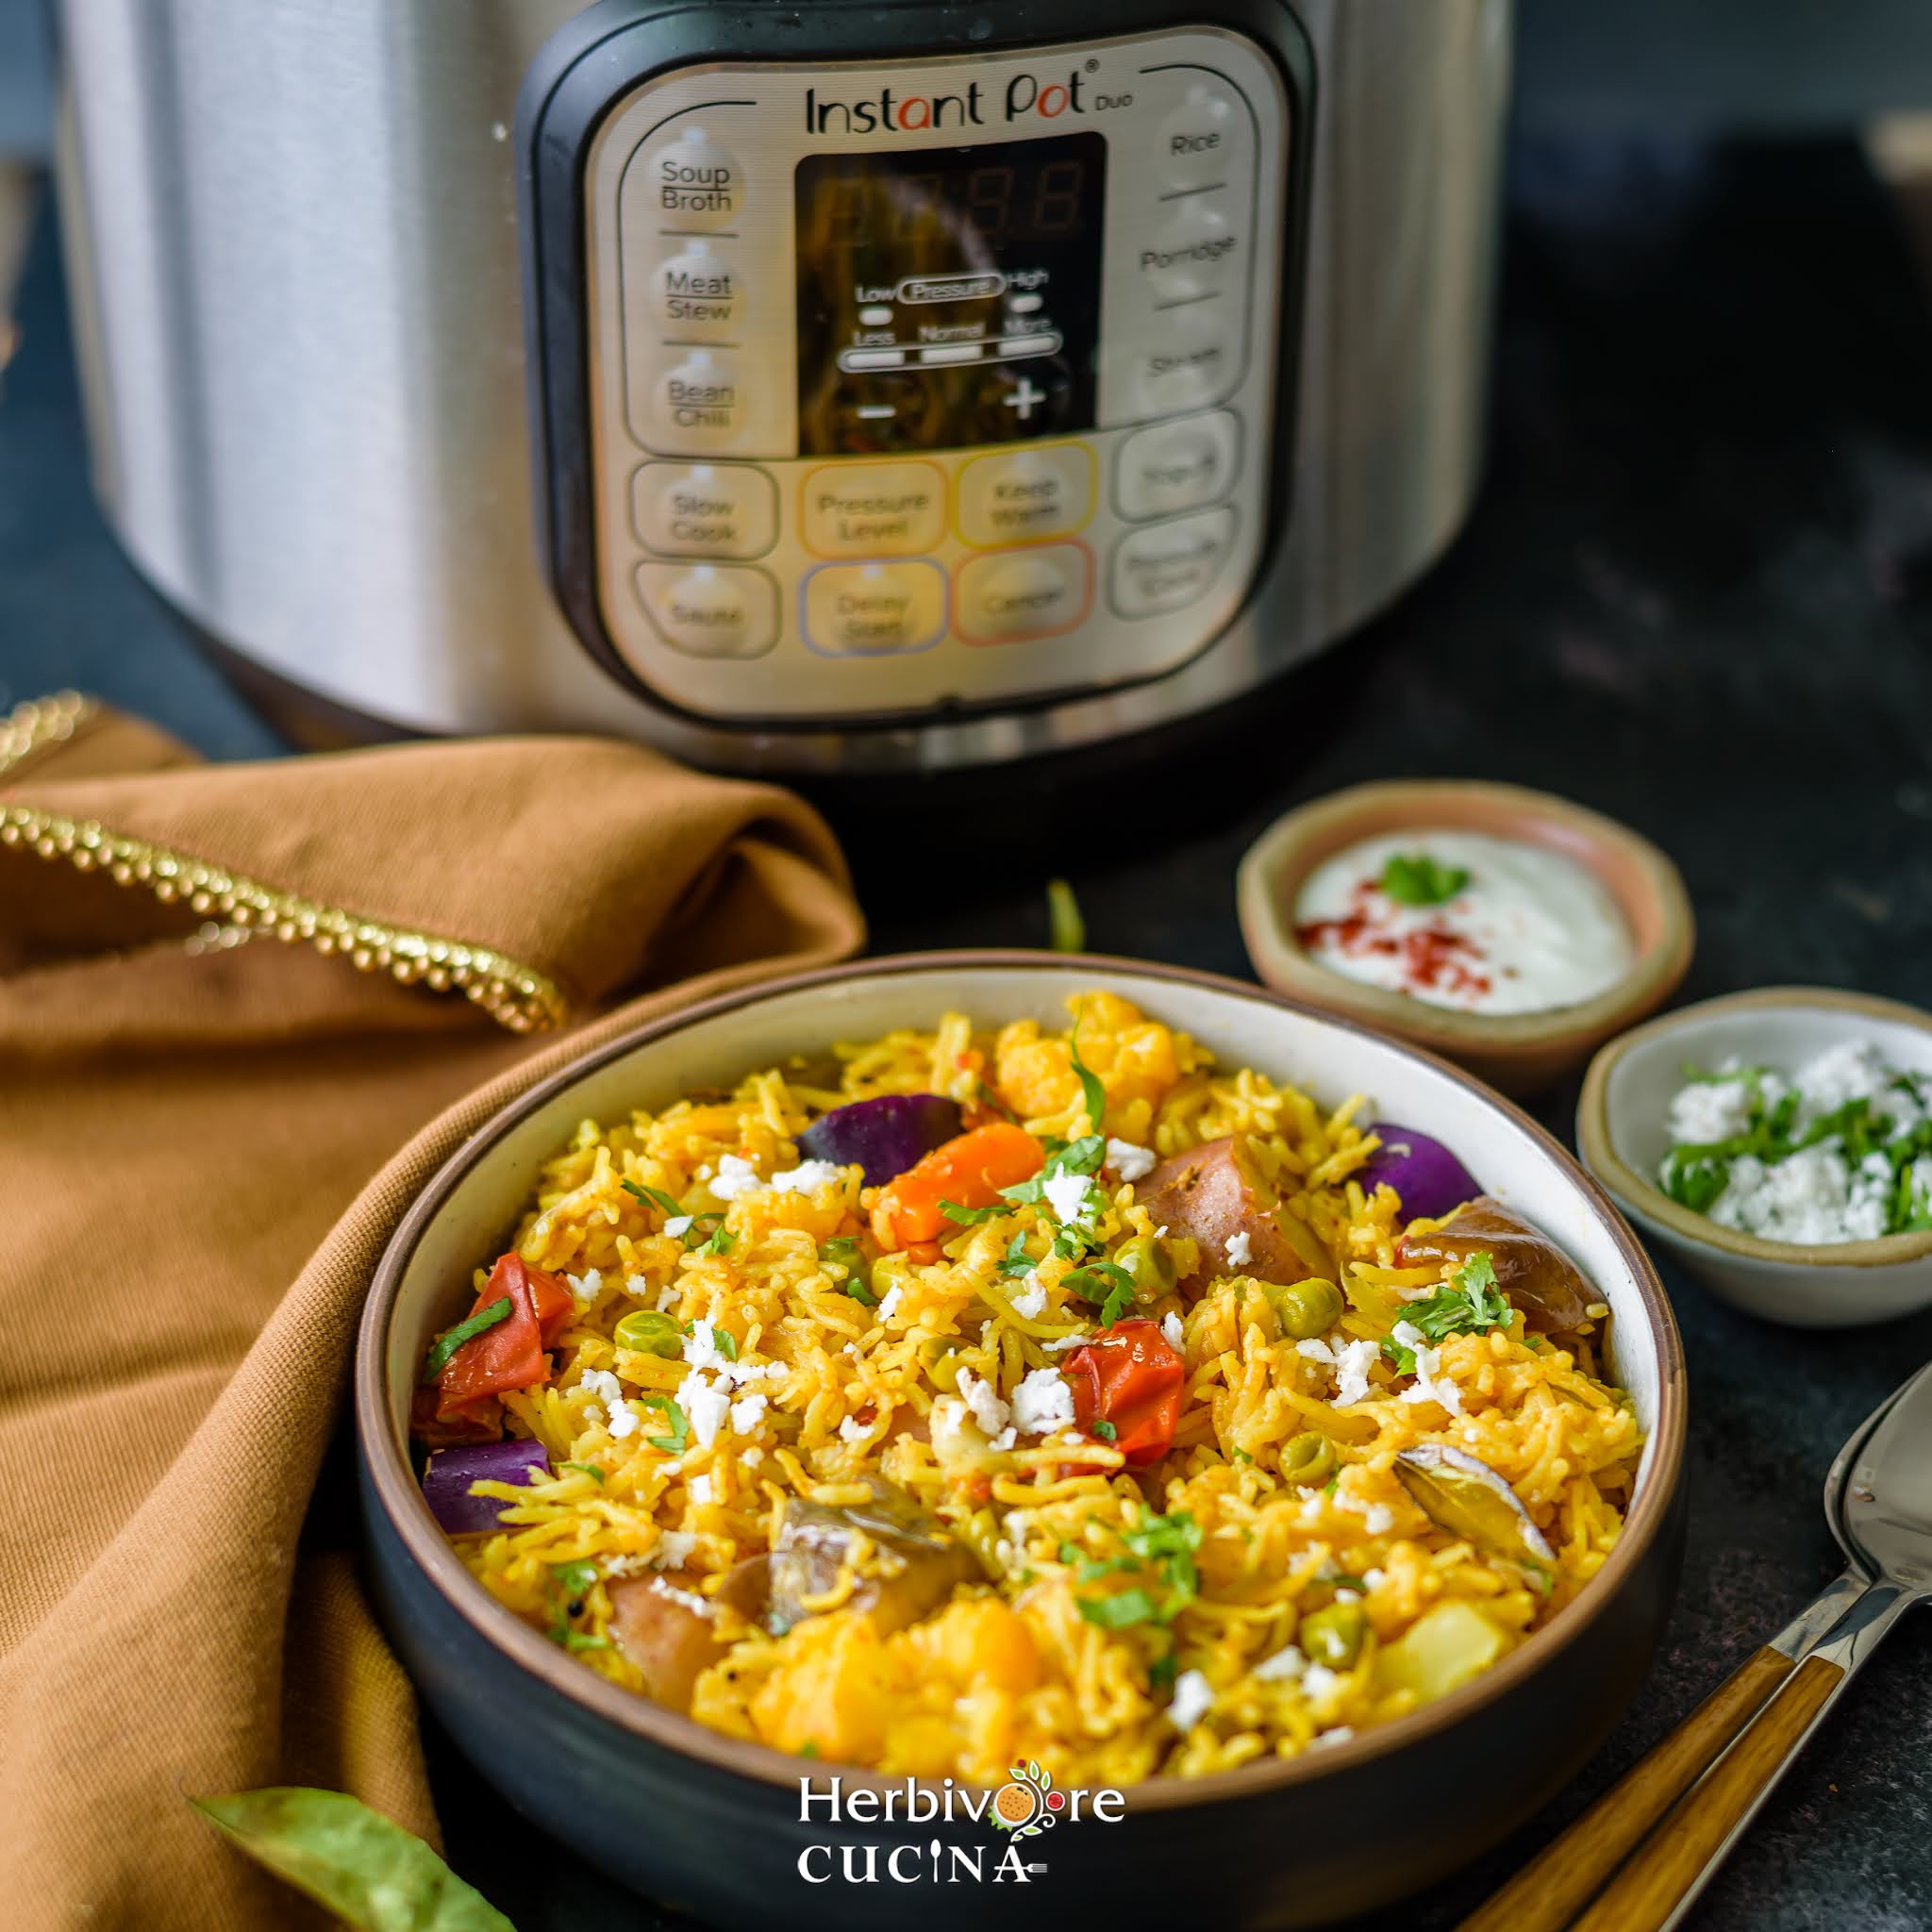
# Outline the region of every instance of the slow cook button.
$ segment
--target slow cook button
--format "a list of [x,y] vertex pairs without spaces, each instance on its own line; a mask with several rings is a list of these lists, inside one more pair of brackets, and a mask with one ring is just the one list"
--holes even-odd
[[1212,503],[1227,493],[1234,481],[1240,428],[1233,413],[1223,410],[1140,430],[1122,442],[1116,460],[1115,496],[1121,514],[1132,522],[1174,515]]
[[743,201],[743,175],[738,159],[697,126],[690,126],[649,151],[642,158],[641,182],[648,215],[672,229],[714,229],[725,226],[738,215]]
[[635,575],[637,591],[647,615],[665,644],[688,656],[710,658],[747,658],[761,656],[774,645],[779,625],[776,583],[762,571],[709,565],[676,565],[646,562],[638,566]]
[[1162,416],[1219,401],[1234,385],[1240,360],[1235,334],[1236,308],[1228,297],[1220,297],[1152,317],[1151,339],[1139,355],[1139,385],[1146,413]]
[[944,532],[945,477],[937,466],[921,460],[891,463],[832,465],[809,472],[802,484],[802,519],[805,542],[817,555],[834,558],[908,556],[934,548]]
[[1189,190],[1229,181],[1230,150],[1237,136],[1239,108],[1224,89],[1204,82],[1193,84],[1184,101],[1160,123],[1156,139],[1157,162],[1168,185],[1178,190]]
[[958,486],[958,529],[963,541],[974,546],[1002,545],[1065,535],[1078,529],[1088,518],[1092,491],[1093,458],[1085,444],[1070,443],[974,458],[961,472]]
[[897,563],[822,565],[810,573],[804,587],[804,625],[808,643],[825,656],[864,656],[918,651],[935,642],[945,626],[945,576],[939,565],[927,559]]
[[957,592],[957,627],[960,637],[974,644],[1008,642],[1060,634],[1073,628],[1085,617],[1090,598],[1089,558],[1084,546],[1069,544],[1041,546],[973,558],[959,569]]
[[728,336],[737,317],[742,293],[739,271],[727,256],[704,242],[691,242],[658,266],[652,278],[653,319],[668,336],[705,340]]
[[760,555],[771,547],[776,536],[776,485],[767,474],[748,466],[653,462],[641,467],[632,482],[635,531],[648,549],[666,555],[743,558]]
[[1188,301],[1219,292],[1229,278],[1230,268],[1239,249],[1239,240],[1224,216],[1204,198],[1180,202],[1176,212],[1140,251],[1136,259],[1151,291],[1162,301]]
[[1235,514],[1232,507],[1222,508],[1135,531],[1122,541],[1113,558],[1112,602],[1123,616],[1141,617],[1179,608],[1209,591],[1232,545]]
[[656,379],[651,393],[652,419],[658,441],[674,449],[723,449],[735,446],[743,434],[748,409],[737,367],[730,358],[699,350],[663,371]]

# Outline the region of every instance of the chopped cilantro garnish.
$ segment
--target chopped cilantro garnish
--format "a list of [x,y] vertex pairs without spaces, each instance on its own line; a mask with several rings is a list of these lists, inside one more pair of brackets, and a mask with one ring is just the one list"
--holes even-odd
[[1086,947],[1086,931],[1084,919],[1072,887],[1064,878],[1055,878],[1048,881],[1046,889],[1051,950],[1061,953],[1079,953]]
[[1445,865],[1425,855],[1397,855],[1390,857],[1380,879],[1381,890],[1391,898],[1411,907],[1424,907],[1441,904],[1454,897],[1469,882],[1470,874],[1466,868]]
[[424,1364],[421,1379],[424,1384],[433,1383],[453,1356],[464,1343],[508,1317],[512,1309],[511,1297],[505,1295],[478,1310],[446,1332],[429,1351]]
[[1169,1688],[1174,1684],[1177,1671],[1177,1656],[1170,1652],[1155,1659],[1148,1666],[1148,1679],[1150,1687],[1156,1689]]
[[860,1244],[857,1236],[839,1236],[825,1241],[819,1247],[819,1259],[850,1268],[857,1266],[861,1257]]
[[[1004,1200],[1019,1205],[1036,1203],[1044,1198],[1044,1183],[1063,1174],[1091,1175],[1099,1171],[1106,1159],[1106,1143],[1102,1135],[1091,1134],[1053,1148],[1039,1174],[1024,1181],[1000,1191]],[[988,1219],[988,1210],[970,1210],[975,1219]]]
[[1135,1586],[1122,1591],[1075,1599],[1079,1613],[1087,1621],[1109,1631],[1119,1631],[1140,1624],[1158,1620],[1158,1607],[1152,1594],[1142,1587]]
[[1071,1063],[1079,1080],[1086,1112],[1091,1131],[1097,1136],[1103,1132],[1107,1102],[1105,1089],[1098,1077],[1087,1065],[1080,1056],[1077,1044],[1080,1022],[1077,1018],[1069,1043]]
[[878,1298],[871,1292],[870,1289],[855,1276],[845,1283],[843,1291],[849,1297],[868,1307],[877,1307]]
[[1024,1234],[1015,1231],[1002,1260],[997,1265],[996,1272],[1004,1276],[1019,1276],[1031,1273],[1035,1264],[1026,1252]]
[[664,1413],[672,1433],[666,1436],[656,1436],[645,1439],[651,1445],[672,1455],[682,1455],[690,1441],[690,1425],[688,1418],[676,1401],[670,1396],[658,1394],[644,1398],[646,1407],[658,1408]]
[[[1425,1298],[1407,1304],[1403,1317],[1433,1342],[1456,1333],[1476,1333],[1507,1326],[1513,1311],[1497,1285],[1491,1256],[1486,1251],[1476,1251],[1450,1281]],[[1413,1354],[1402,1350],[1410,1358],[1402,1373],[1413,1374]]]
[[800,1757],[816,1760],[820,1757],[820,1748],[814,1740],[807,1740],[798,1750],[796,1754]]
[[972,1225],[985,1223],[1000,1217],[1011,1211],[1007,1205],[1000,1203],[981,1208],[966,1207],[949,1200],[940,1202],[940,1211],[949,1220],[960,1225]]
[[717,1350],[726,1360],[735,1361],[739,1358],[739,1344],[735,1335],[714,1323],[711,1329],[713,1343]]
[[702,1255],[725,1255],[730,1253],[734,1245],[734,1239],[724,1225],[720,1224],[697,1250]]
[[1119,1264],[1104,1260],[1095,1260],[1070,1273],[1062,1278],[1061,1286],[1068,1291],[1101,1307],[1101,1326],[1111,1326],[1136,1300],[1135,1285],[1132,1275]]
[[663,1191],[625,1179],[620,1184],[624,1190],[643,1205],[656,1205],[669,1217],[676,1218],[684,1213],[683,1207],[672,1196]]
[[1101,1441],[1111,1442],[1117,1439],[1117,1429],[1112,1423],[1104,1419],[1097,1419],[1090,1425],[1090,1433]]
[[1401,1374],[1413,1375],[1416,1372],[1416,1358],[1412,1349],[1396,1341],[1391,1336],[1381,1339],[1380,1351]]
[[[1152,1515],[1118,1534],[1128,1556],[1083,1563],[1078,1579],[1084,1583],[1114,1572],[1138,1568],[1152,1572],[1164,1590],[1158,1597],[1143,1583],[1100,1596],[1075,1598],[1081,1616],[1104,1628],[1118,1630],[1147,1622],[1167,1624],[1192,1600],[1199,1586],[1194,1555],[1202,1540],[1202,1527],[1189,1512],[1176,1510],[1165,1516]],[[1071,1546],[1062,1544],[1062,1560]]]
[[561,1469],[585,1474],[592,1477],[601,1486],[606,1480],[606,1473],[597,1466],[576,1461],[567,1461],[560,1465]]
[[607,1639],[573,1630],[570,1619],[581,1606],[581,1600],[598,1580],[597,1565],[589,1559],[551,1566],[549,1590],[551,1621],[546,1632],[551,1641],[571,1651],[606,1648]]

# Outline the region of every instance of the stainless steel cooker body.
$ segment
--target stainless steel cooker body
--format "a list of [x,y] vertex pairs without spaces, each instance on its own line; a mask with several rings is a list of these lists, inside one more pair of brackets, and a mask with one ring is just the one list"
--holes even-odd
[[[829,774],[971,766],[1111,740],[1224,703],[1334,641],[1391,599],[1441,552],[1467,512],[1480,460],[1510,0],[1212,0],[1212,4],[703,6],[489,0],[63,0],[62,209],[99,492],[136,565],[202,632],[275,679],[356,714],[414,731],[586,728],[629,735],[717,767]],[[898,254],[875,248],[881,210],[908,209]]]

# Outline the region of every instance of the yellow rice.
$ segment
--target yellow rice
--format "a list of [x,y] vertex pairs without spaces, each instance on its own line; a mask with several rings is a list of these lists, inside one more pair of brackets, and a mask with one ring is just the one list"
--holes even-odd
[[[1615,1543],[1641,1441],[1627,1398],[1597,1377],[1591,1341],[1562,1350],[1509,1327],[1443,1341],[1440,1371],[1461,1391],[1463,1414],[1396,1398],[1394,1370],[1377,1363],[1369,1400],[1334,1407],[1335,1372],[1282,1337],[1265,1298],[1221,1276],[1181,1312],[1189,1391],[1173,1451],[1154,1468],[1127,1473],[1106,1445],[1085,1448],[1089,1473],[1063,1473],[1064,1450],[1039,1440],[950,1463],[903,1423],[928,1418],[938,1394],[922,1362],[922,1341],[955,1338],[964,1361],[1008,1397],[1026,1372],[1065,1359],[1042,1345],[1092,1328],[1095,1311],[1058,1286],[1073,1261],[1040,1263],[1045,1308],[1023,1320],[996,1266],[1014,1232],[1054,1225],[1035,1205],[956,1232],[932,1266],[885,1257],[873,1288],[901,1287],[889,1320],[845,1292],[848,1267],[820,1257],[821,1244],[861,1224],[873,1196],[855,1170],[813,1194],[747,1192],[724,1207],[729,1253],[691,1252],[624,1182],[698,1203],[722,1156],[749,1158],[764,1175],[798,1165],[793,1138],[823,1108],[883,1091],[936,1091],[968,1101],[984,1074],[1036,1135],[1090,1132],[1067,1040],[1023,1020],[990,1033],[949,1012],[933,1028],[838,1049],[839,1074],[800,1065],[752,1073],[728,1099],[692,1098],[606,1126],[587,1120],[545,1169],[515,1243],[528,1264],[575,1278],[580,1306],[558,1340],[555,1381],[505,1401],[511,1430],[544,1443],[555,1473],[527,1489],[479,1488],[512,1501],[496,1531],[455,1540],[466,1563],[496,1598],[539,1627],[555,1627],[555,1566],[588,1560],[600,1571],[578,1613],[585,1666],[634,1690],[641,1677],[608,1634],[605,1577],[645,1573],[673,1548],[700,1593],[771,1543],[787,1496],[856,1502],[874,1474],[905,1488],[978,1551],[991,1574],[922,1623],[881,1638],[862,1612],[835,1607],[859,1579],[848,1571],[825,1609],[776,1639],[750,1626],[698,1683],[692,1714],[725,1733],[886,1773],[999,1784],[1010,1764],[1032,1757],[1064,1786],[1122,1786],[1157,1774],[1202,1775],[1351,1734],[1414,1707],[1378,1661],[1433,1605],[1473,1605],[1507,1650],[1586,1587]],[[1341,1339],[1387,1336],[1407,1292],[1432,1288],[1445,1271],[1394,1266],[1400,1204],[1386,1186],[1368,1197],[1350,1176],[1374,1149],[1349,1099],[1332,1110],[1253,1069],[1218,1070],[1205,1050],[1109,993],[1079,997],[1079,1052],[1108,1090],[1106,1132],[1166,1156],[1226,1135],[1248,1135],[1283,1191],[1280,1223],[1308,1268],[1345,1290]],[[611,1330],[625,1312],[661,1306],[686,1324],[707,1317],[733,1332],[743,1364],[777,1363],[757,1427],[673,1454],[652,1444],[666,1411],[641,1407],[645,1428],[615,1441],[584,1374],[614,1370],[631,1399],[675,1395],[688,1364],[616,1348]],[[1392,1474],[1397,1451],[1425,1441],[1469,1450],[1506,1478],[1557,1556],[1550,1591],[1432,1524]],[[1118,1556],[1118,1534],[1156,1511],[1187,1512],[1201,1528],[1198,1592],[1173,1622],[1109,1631],[1081,1615],[1079,1559]],[[1253,1669],[1293,1644],[1302,1613],[1334,1598],[1338,1571],[1359,1583],[1370,1633],[1351,1669],[1294,1677]],[[1275,1467],[1281,1444],[1309,1429],[1330,1437],[1341,1462],[1332,1492],[1285,1484]],[[1166,1712],[1174,1672],[1199,1672],[1214,1694],[1206,1713],[1178,1732]],[[1152,1225],[1123,1184],[1098,1224],[1107,1248]]]

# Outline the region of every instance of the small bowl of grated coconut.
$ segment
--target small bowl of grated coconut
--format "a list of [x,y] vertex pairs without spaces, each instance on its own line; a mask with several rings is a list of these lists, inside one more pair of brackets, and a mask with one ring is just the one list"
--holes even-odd
[[1891,1001],[1824,989],[1771,988],[1717,998],[1674,1011],[1612,1040],[1592,1059],[1578,1106],[1577,1131],[1582,1160],[1634,1221],[1721,1297],[1762,1318],[1800,1326],[1831,1327],[1880,1323],[1932,1306],[1932,1015]]

